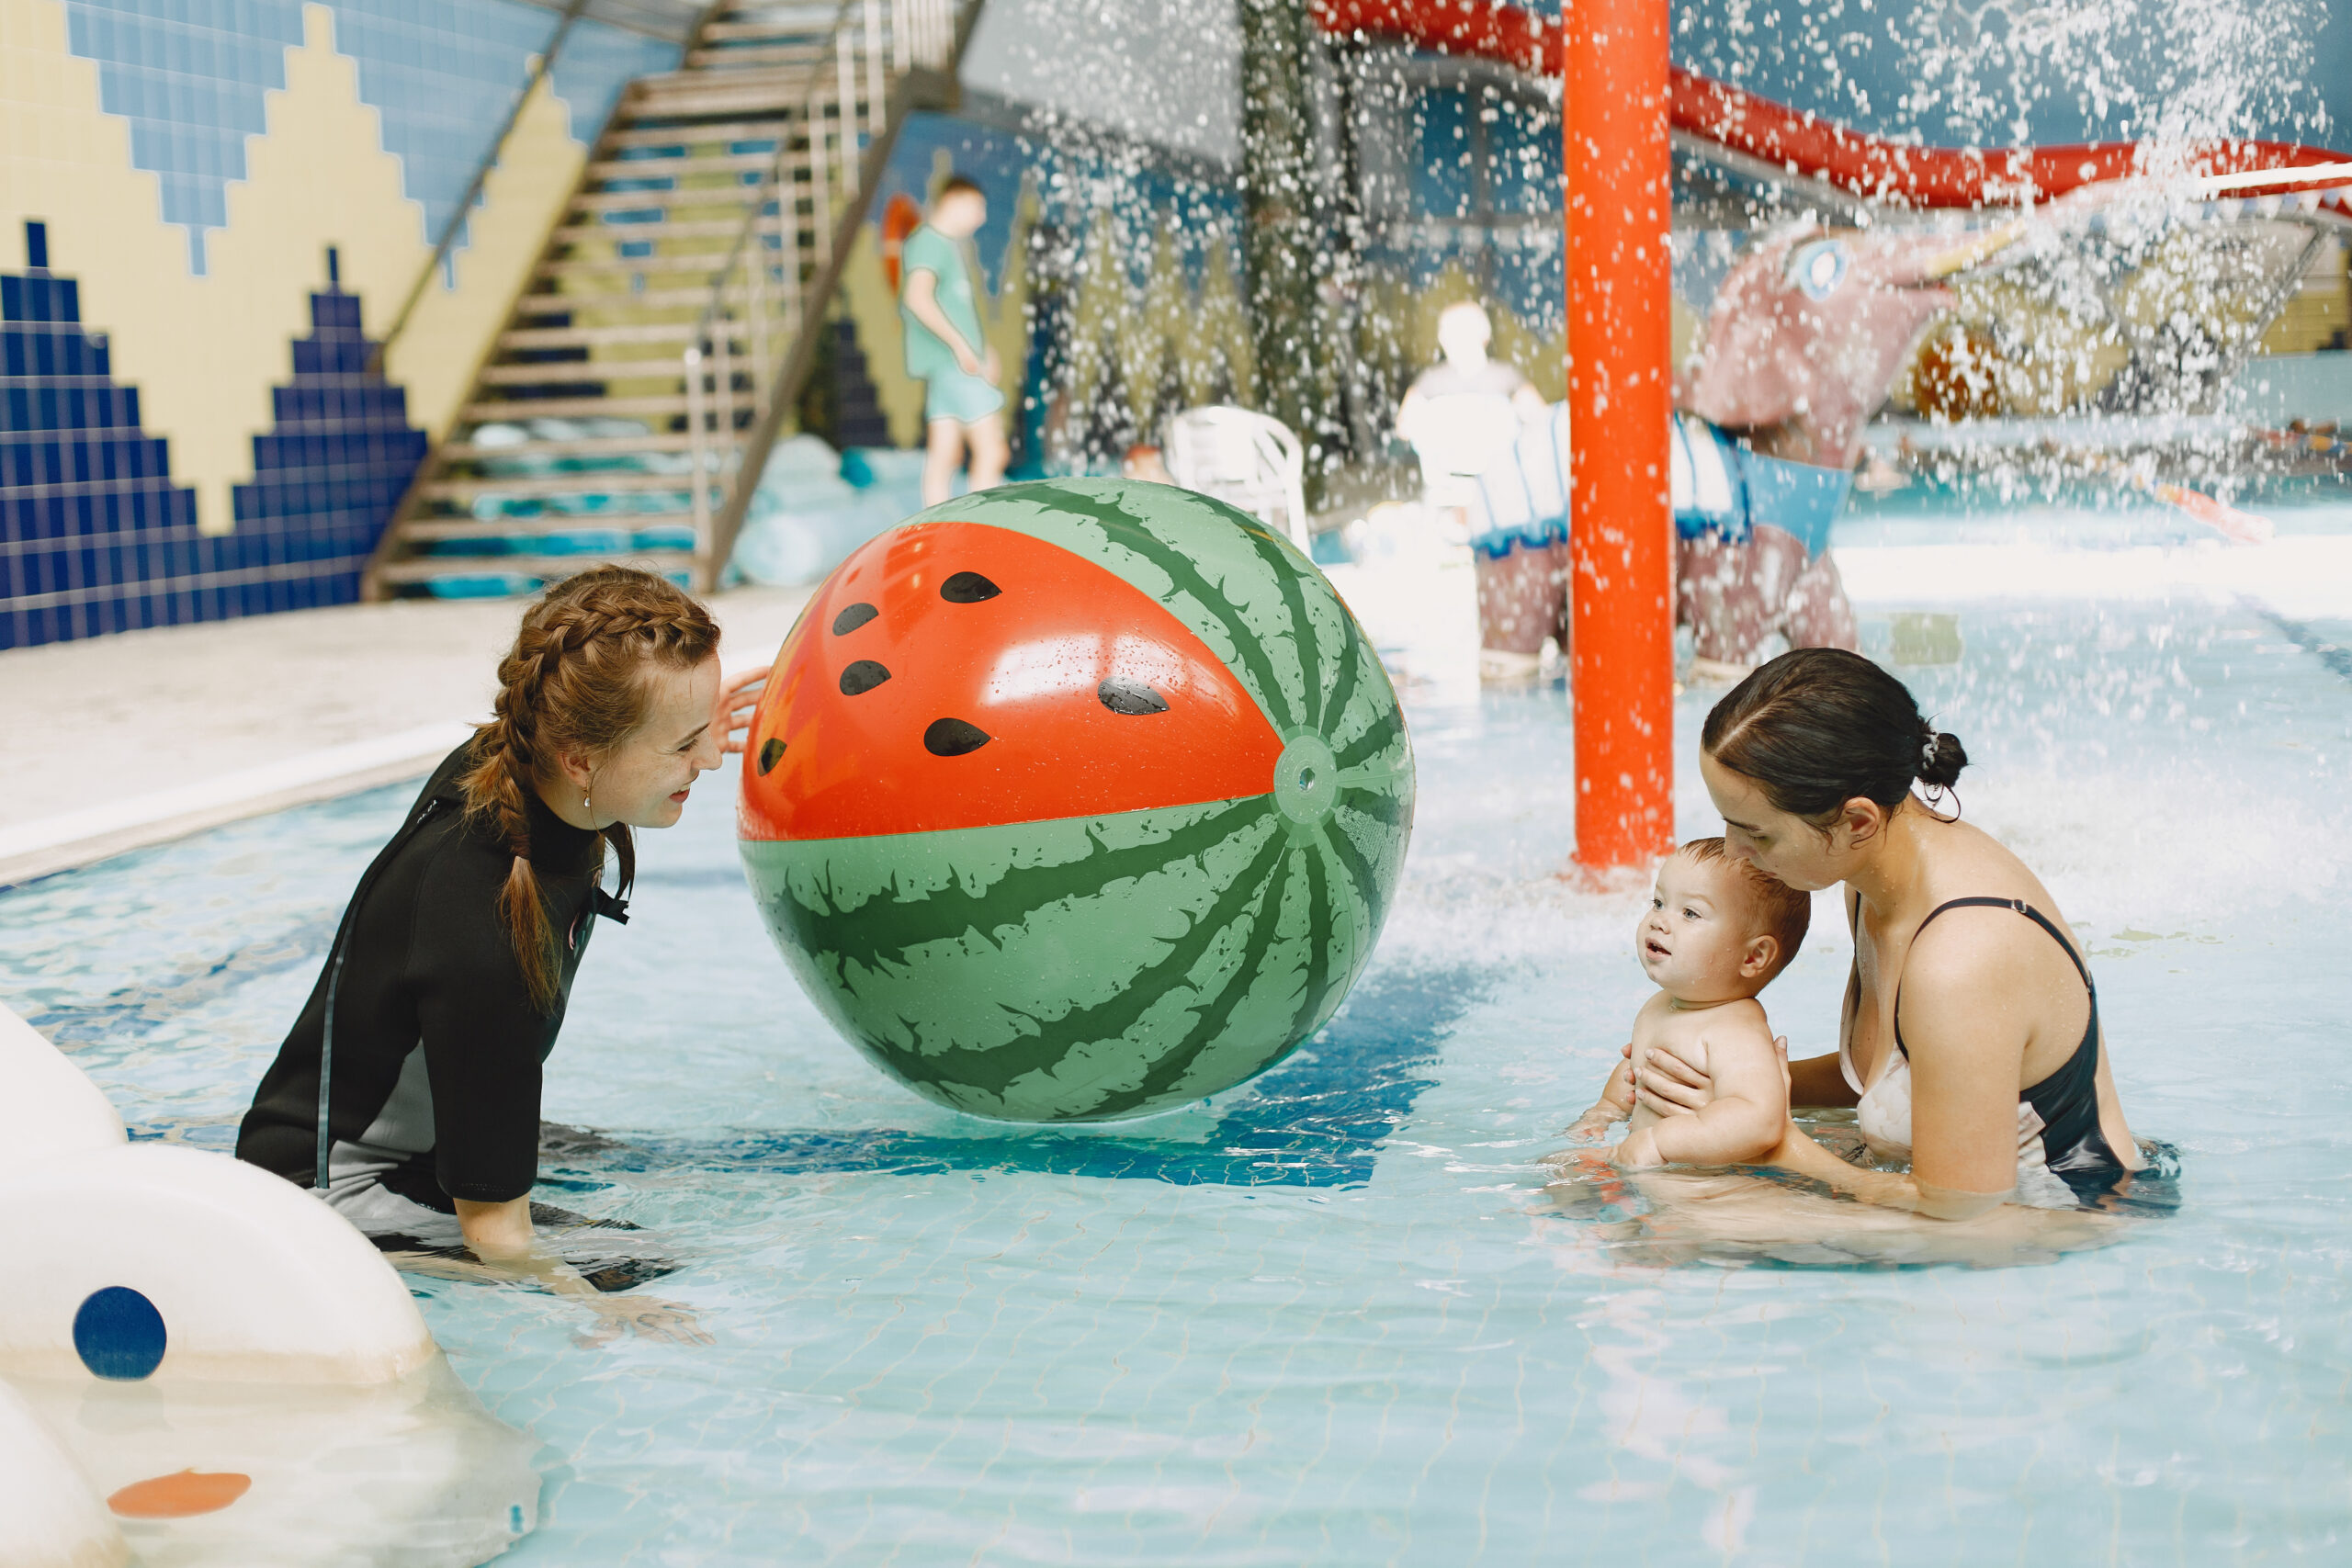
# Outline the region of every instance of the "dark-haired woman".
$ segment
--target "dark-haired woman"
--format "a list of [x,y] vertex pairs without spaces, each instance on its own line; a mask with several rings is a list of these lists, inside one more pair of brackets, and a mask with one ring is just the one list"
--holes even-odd
[[627,894],[635,870],[632,829],[676,823],[695,780],[735,750],[763,670],[721,681],[718,627],[701,605],[662,577],[611,566],[566,580],[524,614],[515,644],[500,664],[493,719],[436,768],[394,837],[363,875],[316,987],[260,1085],[239,1134],[238,1156],[312,1189],[387,1251],[458,1255],[594,1304],[606,1330],[701,1337],[682,1311],[643,1299],[608,1301],[537,1234],[528,1193],[537,1181],[542,1068],[564,1021],[567,998],[598,917],[625,919],[625,903],[599,885],[606,848],[617,856],[617,893]]
[[[1950,791],[1967,761],[1961,741],[1927,722],[1901,682],[1857,654],[1808,649],[1781,655],[1753,672],[1714,707],[1703,728],[1701,770],[1734,851],[1799,890],[1842,885],[1856,951],[1836,1054],[1790,1064],[1791,1101],[1801,1106],[1858,1106],[1860,1130],[1880,1162],[1909,1166],[1907,1175],[1853,1168],[1791,1125],[1773,1162],[1871,1201],[1944,1219],[1970,1219],[2007,1201],[2047,1209],[2101,1206],[2149,1162],[2132,1136],[2112,1081],[2088,968],[2050,893],[2015,854],[1985,832],[1934,810],[1912,790]],[[1674,1056],[1636,1063],[1641,1098],[1667,1114],[1703,1103],[1704,1074]]]

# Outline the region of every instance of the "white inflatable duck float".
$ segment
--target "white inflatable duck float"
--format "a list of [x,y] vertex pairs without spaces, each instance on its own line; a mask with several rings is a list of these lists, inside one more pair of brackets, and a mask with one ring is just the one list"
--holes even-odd
[[304,1191],[227,1156],[160,1144],[133,1145],[105,1094],[28,1023],[0,1008],[0,1563],[8,1568],[250,1568],[352,1564],[459,1568],[493,1559],[535,1526],[539,1484],[530,1439],[490,1416],[447,1367],[400,1277],[363,1235]]

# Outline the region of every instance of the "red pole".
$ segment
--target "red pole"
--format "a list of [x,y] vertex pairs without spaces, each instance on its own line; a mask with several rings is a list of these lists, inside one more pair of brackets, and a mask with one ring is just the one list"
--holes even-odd
[[1673,846],[1672,618],[1669,593],[1670,274],[1669,270],[1668,6],[1664,0],[1566,0],[1565,95],[1568,401],[1572,424],[1571,598],[1577,862],[1589,871],[1646,864]]

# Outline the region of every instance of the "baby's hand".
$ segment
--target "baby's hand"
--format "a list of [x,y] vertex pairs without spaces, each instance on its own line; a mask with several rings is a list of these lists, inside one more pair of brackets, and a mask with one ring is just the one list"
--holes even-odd
[[1609,1151],[1610,1163],[1621,1168],[1634,1169],[1659,1166],[1665,1163],[1657,1144],[1654,1129],[1645,1128],[1632,1134]]
[[1612,1072],[1598,1100],[1566,1131],[1564,1135],[1577,1137],[1596,1136],[1611,1125],[1630,1116],[1635,1106],[1636,1099],[1630,1062],[1632,1046],[1630,1041],[1621,1050],[1626,1061]]
[[1564,1135],[1573,1138],[1595,1138],[1627,1115],[1627,1111],[1605,1100],[1591,1107],[1566,1130]]

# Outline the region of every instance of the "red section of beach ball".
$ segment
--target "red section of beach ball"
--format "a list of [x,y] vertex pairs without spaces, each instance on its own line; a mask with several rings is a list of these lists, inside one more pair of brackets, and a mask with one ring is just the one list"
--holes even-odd
[[1123,812],[1266,794],[1283,745],[1240,682],[1194,633],[1141,591],[1093,561],[1029,535],[980,524],[948,521],[899,526],[866,544],[826,581],[785,646],[752,726],[741,814],[741,834],[750,840],[811,840],[929,831]]

